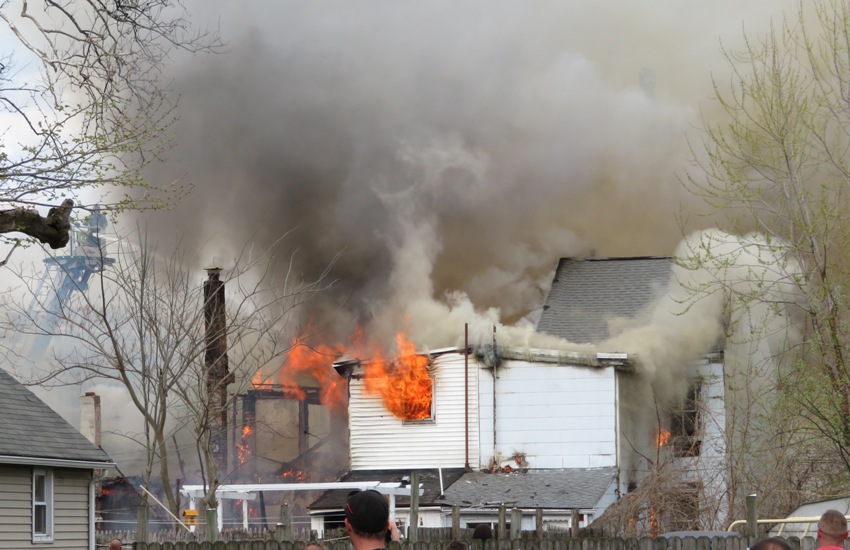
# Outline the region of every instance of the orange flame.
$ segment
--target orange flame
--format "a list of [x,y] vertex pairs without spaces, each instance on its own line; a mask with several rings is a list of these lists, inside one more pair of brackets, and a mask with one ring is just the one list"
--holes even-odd
[[291,469],[284,472],[279,475],[281,478],[293,481],[301,482],[306,480],[306,476],[305,472],[299,469]]
[[658,433],[656,437],[656,443],[658,448],[665,446],[669,441],[671,435],[669,431],[660,427]]
[[[365,390],[367,394],[379,396],[388,410],[397,417],[407,420],[431,418],[433,383],[428,372],[428,357],[415,354],[415,347],[402,332],[396,336],[397,356],[396,360],[389,360],[384,350],[364,337],[362,329],[357,328],[350,346],[334,345],[313,345],[301,337],[294,339],[286,360],[277,373],[277,384],[273,386],[282,390],[287,397],[303,400],[307,394],[300,388],[309,379],[318,383],[320,403],[331,408],[339,408],[347,406],[347,381],[337,374],[331,366],[333,362],[344,356],[361,358],[364,364]],[[254,388],[273,385],[269,376],[260,370],[252,377]]]
[[236,443],[237,457],[239,463],[244,464],[251,454],[250,448],[247,440],[253,432],[253,430],[249,424],[242,427],[242,443]]
[[428,372],[428,357],[415,354],[413,344],[400,332],[396,337],[398,352],[398,358],[394,361],[379,360],[368,363],[365,370],[365,389],[367,394],[379,396],[388,410],[397,417],[407,420],[417,420],[431,417],[433,383]]

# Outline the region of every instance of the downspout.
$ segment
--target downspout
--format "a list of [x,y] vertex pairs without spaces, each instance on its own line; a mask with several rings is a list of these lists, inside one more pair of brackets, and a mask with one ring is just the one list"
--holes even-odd
[[468,323],[465,323],[465,353],[464,357],[465,361],[465,467],[466,471],[471,471],[469,456],[469,372],[469,348],[468,327]]
[[618,498],[622,496],[621,487],[621,447],[620,449],[621,438],[620,429],[621,425],[620,416],[621,412],[619,374],[614,368],[615,388],[615,458],[616,464],[615,473],[616,493]]
[[[493,368],[493,392],[492,396],[493,406],[493,462],[497,464],[497,439],[496,422],[497,418],[496,399],[496,385],[498,361],[494,361]],[[496,327],[493,325],[493,345],[494,353],[496,353],[495,341]]]

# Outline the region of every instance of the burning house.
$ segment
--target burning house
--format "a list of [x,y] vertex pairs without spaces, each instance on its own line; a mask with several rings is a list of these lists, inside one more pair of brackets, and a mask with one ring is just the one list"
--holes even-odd
[[[499,506],[521,509],[523,529],[533,529],[538,509],[543,511],[544,526],[565,528],[577,519],[581,527],[589,525],[648,476],[648,466],[640,457],[672,454],[675,460],[691,462],[694,478],[686,483],[703,483],[700,472],[721,485],[722,449],[713,433],[723,429],[722,352],[711,352],[683,365],[683,383],[691,389],[668,403],[658,398],[659,408],[646,415],[653,398],[636,367],[641,358],[611,348],[585,352],[502,346],[495,331],[492,346],[442,349],[419,355],[403,344],[399,360],[348,360],[334,365],[348,381],[351,470],[343,479],[403,480],[413,471],[428,472],[418,513],[422,526],[443,527],[450,524],[452,506],[459,506],[462,527],[495,522]],[[666,289],[672,272],[669,258],[561,260],[537,327],[541,331],[578,343],[605,342],[610,336],[612,319],[637,320]],[[320,531],[335,524],[342,497],[325,495],[311,505],[313,528]],[[409,514],[402,501],[396,511],[396,519],[407,525]],[[644,422],[648,415],[663,422]]]

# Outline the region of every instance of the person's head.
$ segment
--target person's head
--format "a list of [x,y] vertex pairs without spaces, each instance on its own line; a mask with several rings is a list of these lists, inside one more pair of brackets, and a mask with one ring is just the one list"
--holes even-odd
[[119,539],[113,539],[110,543],[109,550],[122,550],[122,541]]
[[467,550],[467,545],[464,543],[458,540],[453,540],[447,545],[446,550]]
[[489,524],[479,524],[473,529],[472,539],[477,540],[482,540],[486,541],[492,538],[492,530]]
[[323,546],[317,542],[310,542],[305,545],[304,550],[323,550]]
[[834,509],[830,509],[823,513],[818,523],[818,538],[824,545],[842,546],[844,540],[848,538],[848,524],[844,514]]
[[781,538],[777,537],[769,537],[771,538],[766,538],[759,541],[749,548],[751,550],[792,550],[792,548],[788,542]]
[[354,543],[355,539],[378,540],[383,544],[389,524],[389,506],[385,496],[374,490],[366,490],[350,493],[344,509],[346,530]]

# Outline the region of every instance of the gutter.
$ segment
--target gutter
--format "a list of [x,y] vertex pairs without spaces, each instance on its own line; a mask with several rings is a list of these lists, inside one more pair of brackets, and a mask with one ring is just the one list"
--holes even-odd
[[564,365],[593,367],[598,368],[613,367],[625,371],[634,371],[636,360],[627,353],[609,353],[605,352],[593,353],[584,353],[534,348],[501,347],[497,350],[499,357],[509,359],[560,364]]
[[28,457],[5,455],[0,455],[0,464],[13,465],[25,465],[41,467],[75,468],[84,469],[106,469],[115,468],[116,464],[111,461],[93,461],[32,457]]

